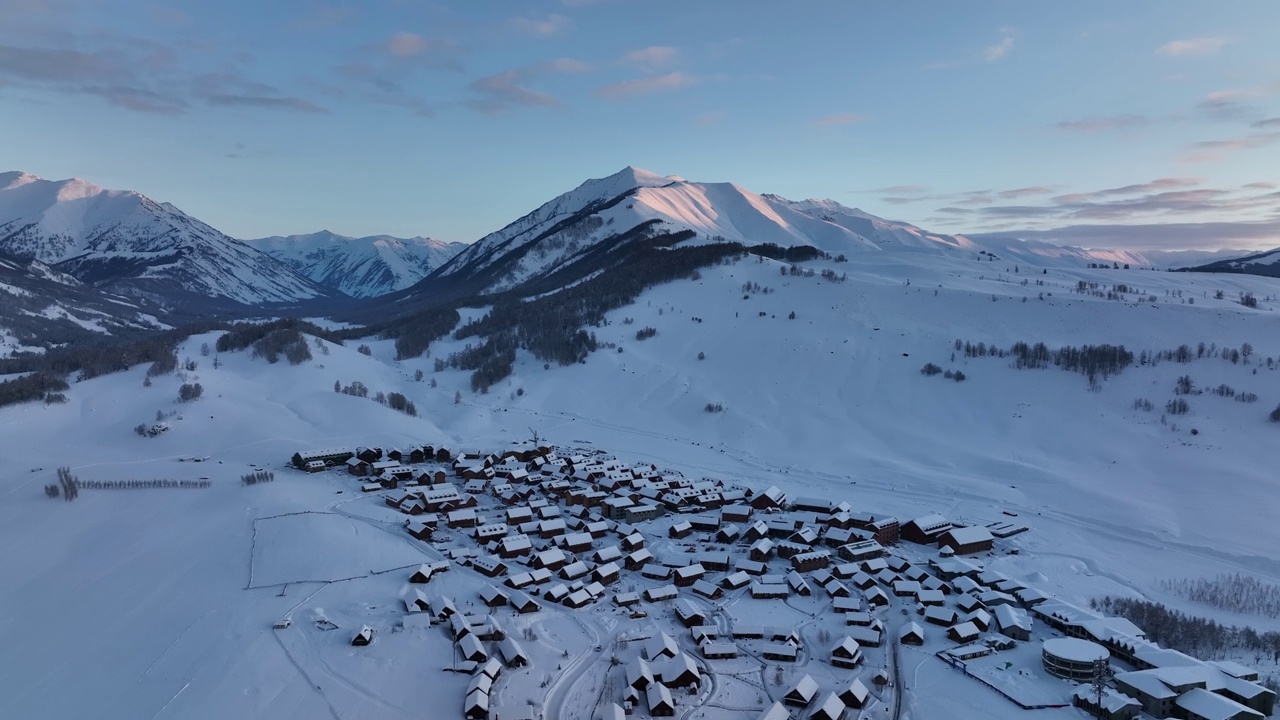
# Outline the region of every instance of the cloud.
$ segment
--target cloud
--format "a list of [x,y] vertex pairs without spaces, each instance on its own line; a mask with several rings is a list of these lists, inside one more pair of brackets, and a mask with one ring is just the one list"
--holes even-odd
[[1055,188],[1048,186],[1029,186],[1027,187],[1017,188],[1000,191],[996,194],[1002,199],[1014,199],[1031,196],[1048,194],[1054,192]]
[[1239,222],[1144,223],[1128,224],[1076,224],[1046,229],[1013,229],[997,233],[969,233],[970,238],[1013,237],[1065,245],[1136,250],[1182,250],[1251,247],[1259,248],[1280,245],[1280,219]]
[[561,105],[553,95],[526,87],[531,82],[549,75],[584,72],[590,68],[584,63],[566,57],[542,63],[513,69],[478,79],[470,85],[470,89],[483,97],[470,103],[472,108],[488,114],[494,114],[510,109],[515,106],[531,106],[554,107]]
[[1110,197],[1148,193],[1202,185],[1205,179],[1196,177],[1184,178],[1169,177],[1154,180],[1146,183],[1134,184],[1082,193],[1073,193],[1052,198],[1055,202],[1064,203],[1081,202]]
[[542,19],[534,19],[522,17],[514,17],[508,20],[507,24],[510,28],[527,33],[540,36],[548,36],[558,34],[569,26],[569,18],[553,13]]
[[313,102],[286,94],[274,87],[247,77],[236,66],[244,61],[233,55],[222,70],[197,74],[182,64],[183,57],[178,48],[171,48],[147,39],[103,34],[83,42],[100,48],[90,51],[55,48],[0,45],[0,86],[12,85],[75,96],[97,97],[116,107],[140,113],[171,115],[183,114],[196,104],[269,108],[316,113],[328,112]]
[[239,107],[286,110],[316,114],[328,114],[328,110],[304,99],[291,97],[215,94],[204,98],[209,105],[228,107]]
[[386,44],[386,51],[392,56],[398,58],[405,58],[420,54],[430,47],[429,41],[420,35],[408,32],[397,32],[390,36]]
[[1280,127],[1280,117],[1275,117],[1253,122],[1251,127],[1262,129],[1273,127]]
[[1172,41],[1157,48],[1156,54],[1166,56],[1176,57],[1187,56],[1202,56],[1216,54],[1231,41],[1223,36],[1204,36],[1194,38]]
[[988,62],[995,62],[1001,60],[1013,49],[1015,41],[1012,29],[1006,28],[1001,29],[1002,38],[998,43],[986,47],[982,52],[983,58]]
[[1276,131],[1232,139],[1204,141],[1195,143],[1179,158],[1182,162],[1191,163],[1201,163],[1221,161],[1234,152],[1262,148],[1280,142],[1280,131]]
[[682,72],[676,71],[663,75],[629,80],[610,84],[601,87],[596,90],[597,95],[610,99],[618,100],[641,94],[677,90],[687,88],[697,84],[697,79]]
[[679,53],[674,47],[666,46],[653,46],[624,53],[623,61],[640,67],[646,70],[665,66],[670,64],[676,60]]
[[1093,133],[1105,132],[1113,130],[1128,130],[1146,125],[1150,121],[1146,116],[1131,114],[1091,118],[1077,120],[1063,121],[1053,124],[1056,129],[1072,132]]
[[877,193],[906,194],[923,194],[929,192],[929,187],[923,185],[908,184],[904,185],[898,185],[880,188],[870,191]]
[[1265,181],[1261,181],[1257,182],[1254,182],[1243,185],[1242,188],[1249,189],[1264,189],[1271,190],[1280,187],[1276,183]]
[[842,113],[840,114],[833,114],[820,117],[810,122],[813,126],[823,128],[841,126],[861,122],[867,119],[865,115],[853,113]]
[[188,103],[181,98],[167,95],[136,87],[120,86],[89,86],[82,89],[85,93],[100,96],[110,103],[122,108],[138,112],[167,115],[177,115],[186,111]]

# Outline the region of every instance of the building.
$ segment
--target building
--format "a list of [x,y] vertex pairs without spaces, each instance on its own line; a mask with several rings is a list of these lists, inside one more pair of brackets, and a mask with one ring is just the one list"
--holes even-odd
[[646,697],[649,713],[653,717],[667,717],[674,716],[675,712],[674,702],[669,689],[662,683],[656,682],[649,685],[646,689]]
[[782,702],[789,705],[805,707],[811,703],[819,691],[819,685],[810,675],[806,674],[796,681],[784,694]]
[[830,655],[830,661],[832,665],[845,668],[856,668],[862,661],[862,651],[856,640],[846,635],[839,643],[832,648]]
[[1072,703],[1075,707],[1082,708],[1091,715],[1102,720],[1132,720],[1137,717],[1141,709],[1141,705],[1137,700],[1107,688],[1103,693],[1101,705],[1098,704],[1096,695],[1091,687],[1081,685],[1072,695]]
[[960,528],[952,528],[942,533],[937,540],[939,548],[951,548],[956,555],[968,555],[992,550],[994,543],[994,538],[986,527],[971,526]]
[[374,632],[372,628],[366,625],[361,628],[361,629],[353,638],[351,642],[351,646],[367,646],[373,641]]
[[809,715],[810,720],[840,720],[844,713],[846,708],[845,704],[838,694],[834,692],[829,692],[813,711]]
[[1009,605],[998,605],[993,610],[996,626],[1000,633],[1015,640],[1029,641],[1031,634],[1031,622],[1027,615]]
[[936,545],[943,534],[954,526],[950,521],[938,514],[931,514],[912,520],[901,526],[899,535],[902,539],[921,544]]
[[899,633],[899,642],[906,645],[922,646],[924,642],[924,630],[917,622],[909,622],[902,627]]
[[1044,641],[1042,648],[1042,660],[1045,671],[1062,678],[1080,681],[1090,680],[1094,675],[1095,664],[1101,660],[1109,660],[1110,654],[1107,649],[1093,642],[1076,638],[1052,638]]

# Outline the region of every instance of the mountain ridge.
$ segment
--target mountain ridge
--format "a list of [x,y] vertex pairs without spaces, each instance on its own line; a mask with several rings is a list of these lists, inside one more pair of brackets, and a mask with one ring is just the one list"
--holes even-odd
[[354,298],[368,298],[407,288],[421,280],[467,246],[463,243],[448,243],[425,236],[402,238],[386,235],[352,237],[326,230],[310,233],[249,239],[244,242],[286,263],[305,276],[321,285]]
[[125,295],[170,295],[190,303],[197,295],[247,305],[327,298],[331,292],[294,271],[291,267],[189,215],[169,203],[159,203],[136,191],[107,189],[77,178],[52,182],[18,170],[0,174],[0,250],[19,258],[38,260],[96,286]]

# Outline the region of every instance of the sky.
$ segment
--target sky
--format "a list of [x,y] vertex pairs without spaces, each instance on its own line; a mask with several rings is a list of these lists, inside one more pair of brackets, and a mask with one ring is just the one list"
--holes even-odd
[[448,241],[473,242],[592,177],[605,177],[628,165],[703,182],[728,182],[796,199],[821,197],[940,232],[1007,234],[1084,246],[1143,249],[1268,248],[1280,243],[1280,4],[1271,0],[1208,3],[1167,0],[921,2],[697,0],[326,1],[0,0],[0,170],[21,170],[50,179],[77,177],[167,201],[237,238],[329,230],[350,235],[427,235]]

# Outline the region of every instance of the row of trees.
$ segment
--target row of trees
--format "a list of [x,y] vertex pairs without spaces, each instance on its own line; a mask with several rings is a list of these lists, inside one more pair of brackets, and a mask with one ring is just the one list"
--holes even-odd
[[257,471],[249,473],[243,474],[240,479],[244,485],[252,485],[274,481],[274,473],[270,471]]
[[69,386],[64,377],[46,372],[38,371],[22,377],[0,382],[0,407],[8,405],[41,400],[52,402],[59,402],[58,398],[66,399],[60,392],[67,390]]
[[98,489],[201,489],[211,487],[213,482],[207,479],[199,480],[184,480],[162,479],[134,480],[105,481],[81,480],[77,479],[75,483],[77,488]]
[[[386,393],[379,391],[371,398],[377,402],[414,417],[418,416],[416,405],[403,394],[396,392]],[[343,386],[340,381],[335,381],[334,388],[335,392],[361,398],[370,398],[370,392],[367,386],[359,381],[354,381],[348,385]]]
[[1192,601],[1230,612],[1260,615],[1266,617],[1280,617],[1280,585],[1263,582],[1254,577],[1236,573],[1222,573],[1212,578],[1168,579],[1161,582],[1164,589]]
[[58,484],[47,484],[44,489],[47,497],[54,498],[61,496],[68,502],[74,501],[79,496],[80,481],[71,472],[69,467],[59,467],[56,473]]
[[1158,603],[1135,599],[1108,596],[1090,601],[1094,609],[1124,617],[1141,627],[1151,641],[1204,659],[1226,659],[1243,651],[1254,653],[1255,663],[1266,657],[1280,664],[1280,632],[1270,631],[1260,633],[1252,628],[1221,624],[1211,619],[1191,616]]

